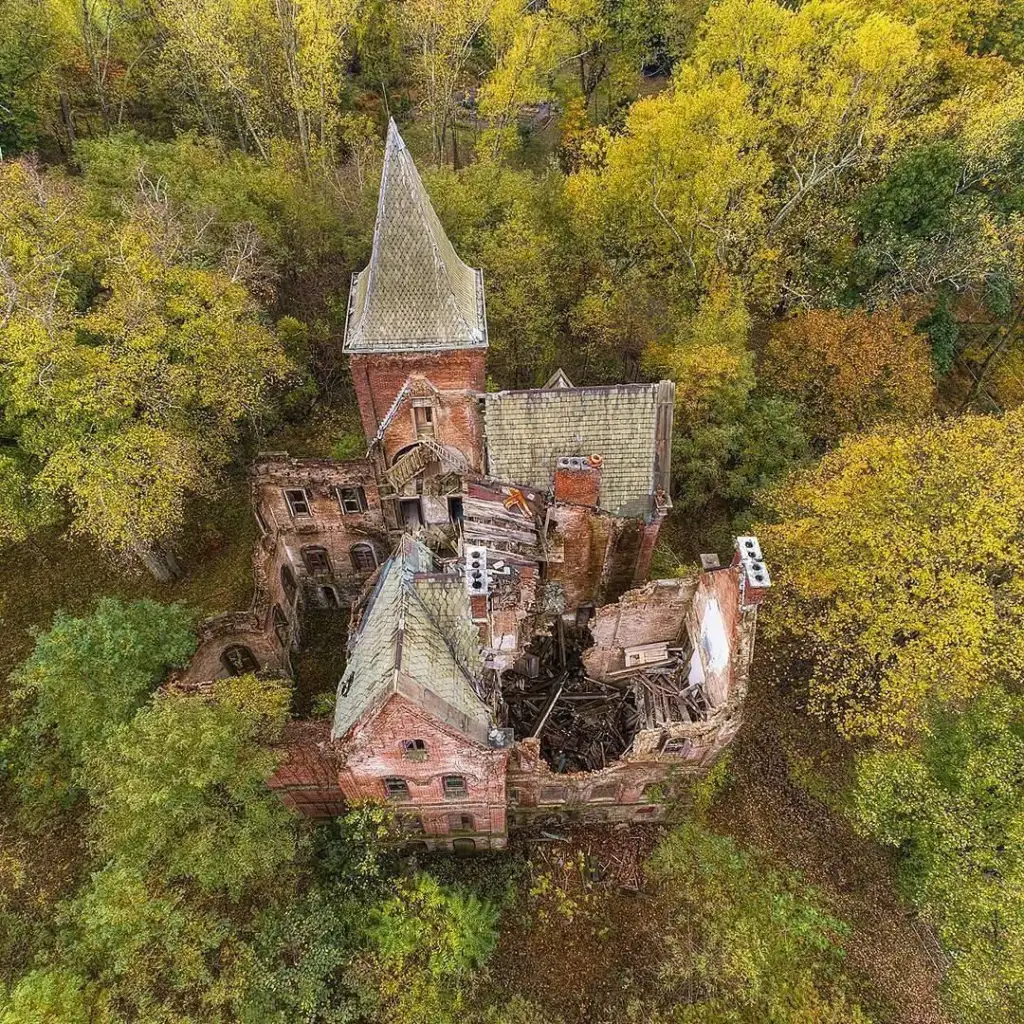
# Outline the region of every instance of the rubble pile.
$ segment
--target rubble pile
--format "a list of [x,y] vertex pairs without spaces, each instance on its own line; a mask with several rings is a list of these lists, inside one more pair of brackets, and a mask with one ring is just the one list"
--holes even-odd
[[504,672],[502,679],[503,723],[513,728],[517,739],[539,738],[542,757],[556,773],[570,773],[600,770],[622,756],[630,746],[640,721],[634,694],[626,685],[603,683],[586,676],[581,655],[593,643],[588,629],[563,626],[558,618],[554,635],[536,637],[515,670]]

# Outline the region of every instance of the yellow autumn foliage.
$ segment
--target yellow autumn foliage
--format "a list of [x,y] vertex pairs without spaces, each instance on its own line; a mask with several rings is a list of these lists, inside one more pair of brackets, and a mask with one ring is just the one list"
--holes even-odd
[[935,394],[928,342],[896,308],[872,312],[811,309],[782,322],[772,330],[763,361],[763,378],[781,392],[801,401],[817,437],[829,444],[850,431],[864,429],[885,420],[912,422],[928,414]]
[[801,650],[809,668],[809,706],[813,712],[834,722],[847,737],[882,737],[899,742],[923,727],[927,713],[940,706],[959,707],[988,682],[1018,680],[1024,670],[1024,581],[1020,554],[1024,523],[1024,410],[999,418],[974,416],[902,431],[892,428],[846,440],[817,466],[798,474],[762,498],[767,521],[757,529],[775,568],[776,590],[764,620],[771,642],[789,639]]

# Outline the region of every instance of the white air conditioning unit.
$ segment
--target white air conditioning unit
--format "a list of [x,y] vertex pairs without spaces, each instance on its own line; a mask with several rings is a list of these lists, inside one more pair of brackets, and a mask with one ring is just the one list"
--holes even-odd
[[465,572],[467,588],[470,595],[487,595],[489,587],[489,579],[487,565],[486,548],[467,545],[465,549]]

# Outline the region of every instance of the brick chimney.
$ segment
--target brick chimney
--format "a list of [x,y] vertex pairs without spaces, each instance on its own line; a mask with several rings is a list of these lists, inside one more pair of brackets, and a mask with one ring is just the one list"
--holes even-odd
[[602,456],[592,455],[588,457],[560,457],[557,462],[554,478],[554,495],[556,502],[598,507],[600,501]]

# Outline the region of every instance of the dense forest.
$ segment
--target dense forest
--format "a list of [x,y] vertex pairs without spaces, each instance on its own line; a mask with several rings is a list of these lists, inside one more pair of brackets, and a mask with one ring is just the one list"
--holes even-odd
[[[1009,1024],[1024,1019],[1024,330],[1024,3],[1009,0],[0,0],[0,955],[0,1024],[467,1022],[471,1024],[773,1022]],[[202,701],[159,689],[169,669],[188,661],[200,616],[245,605],[251,588],[247,463],[260,448],[346,458],[363,445],[341,345],[350,275],[367,262],[387,119],[399,122],[452,243],[487,280],[489,388],[538,386],[559,366],[578,384],[671,378],[677,382],[671,514],[655,562],[669,576],[753,528],[773,568],[746,722],[732,754],[674,810],[675,825],[620,839],[644,868],[632,887],[596,866],[586,839],[464,860],[402,855],[385,808],[368,806],[316,828],[296,821],[267,789],[275,738],[295,707],[290,684],[248,676],[223,681]],[[339,644],[324,638],[298,666],[316,712],[329,709]]]

